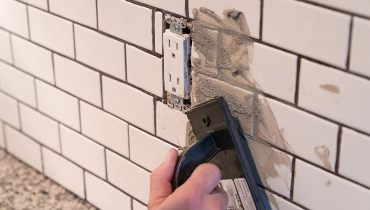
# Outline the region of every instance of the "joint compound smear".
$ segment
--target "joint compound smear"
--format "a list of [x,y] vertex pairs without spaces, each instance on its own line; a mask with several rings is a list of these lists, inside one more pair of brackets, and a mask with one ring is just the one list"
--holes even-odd
[[[293,153],[289,145],[285,140],[279,128],[276,120],[258,84],[253,78],[250,67],[253,57],[253,40],[249,37],[250,33],[247,22],[243,13],[235,10],[225,10],[223,19],[207,8],[193,9],[194,19],[191,23],[191,37],[193,42],[191,64],[192,62],[192,106],[223,96],[229,104],[230,109],[240,127],[240,131],[247,141],[253,157],[258,173],[257,179],[262,183],[259,183],[270,188],[276,186],[283,186],[286,188],[284,192],[290,192],[291,168],[291,157],[271,147],[270,143],[280,148]],[[187,144],[192,143],[196,140],[187,127],[188,140]],[[279,208],[274,198],[269,197],[270,201],[277,210]]]

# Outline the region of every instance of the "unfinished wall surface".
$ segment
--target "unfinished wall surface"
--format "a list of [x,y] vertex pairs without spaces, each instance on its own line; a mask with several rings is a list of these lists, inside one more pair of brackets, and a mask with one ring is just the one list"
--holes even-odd
[[60,184],[67,189],[101,209],[146,209],[149,193],[149,173],[162,162],[169,148],[186,146],[189,142],[186,115],[164,104],[165,96],[163,75],[162,34],[165,26],[163,14],[167,12],[190,21],[192,43],[191,66],[192,82],[191,101],[193,106],[219,96],[225,97],[251,150],[258,173],[261,193],[271,209],[368,209],[370,205],[370,168],[367,163],[370,158],[370,20],[370,3],[366,0],[344,1],[322,0],[239,0],[221,1],[199,0],[137,0],[0,0],[0,147]]

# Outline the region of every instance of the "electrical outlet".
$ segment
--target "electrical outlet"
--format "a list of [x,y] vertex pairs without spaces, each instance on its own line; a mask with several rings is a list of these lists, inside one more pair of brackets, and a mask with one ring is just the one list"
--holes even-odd
[[184,99],[190,99],[190,87],[189,89],[190,80],[189,69],[188,64],[190,52],[190,36],[187,34],[177,34],[170,31],[168,28],[163,35],[164,55],[164,70],[165,90],[168,92]]

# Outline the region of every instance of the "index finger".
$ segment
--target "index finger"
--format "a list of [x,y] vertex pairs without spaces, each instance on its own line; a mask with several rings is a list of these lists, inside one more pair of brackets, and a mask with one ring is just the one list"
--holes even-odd
[[215,165],[211,163],[206,163],[198,166],[194,171],[190,177],[185,183],[186,184],[191,185],[195,185],[197,189],[199,189],[200,193],[205,193],[210,194],[215,188],[218,184],[221,178],[221,172],[219,168]]

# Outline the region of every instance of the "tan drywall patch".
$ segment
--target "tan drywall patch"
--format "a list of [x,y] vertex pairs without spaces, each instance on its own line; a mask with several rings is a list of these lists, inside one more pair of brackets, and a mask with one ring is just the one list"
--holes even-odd
[[321,88],[332,93],[339,94],[340,92],[340,91],[339,87],[334,85],[328,84],[322,84],[324,85],[320,85],[320,89]]
[[329,159],[330,155],[330,151],[327,145],[324,145],[320,147],[315,147],[315,152],[318,157],[322,162],[327,169],[332,170],[332,167]]

